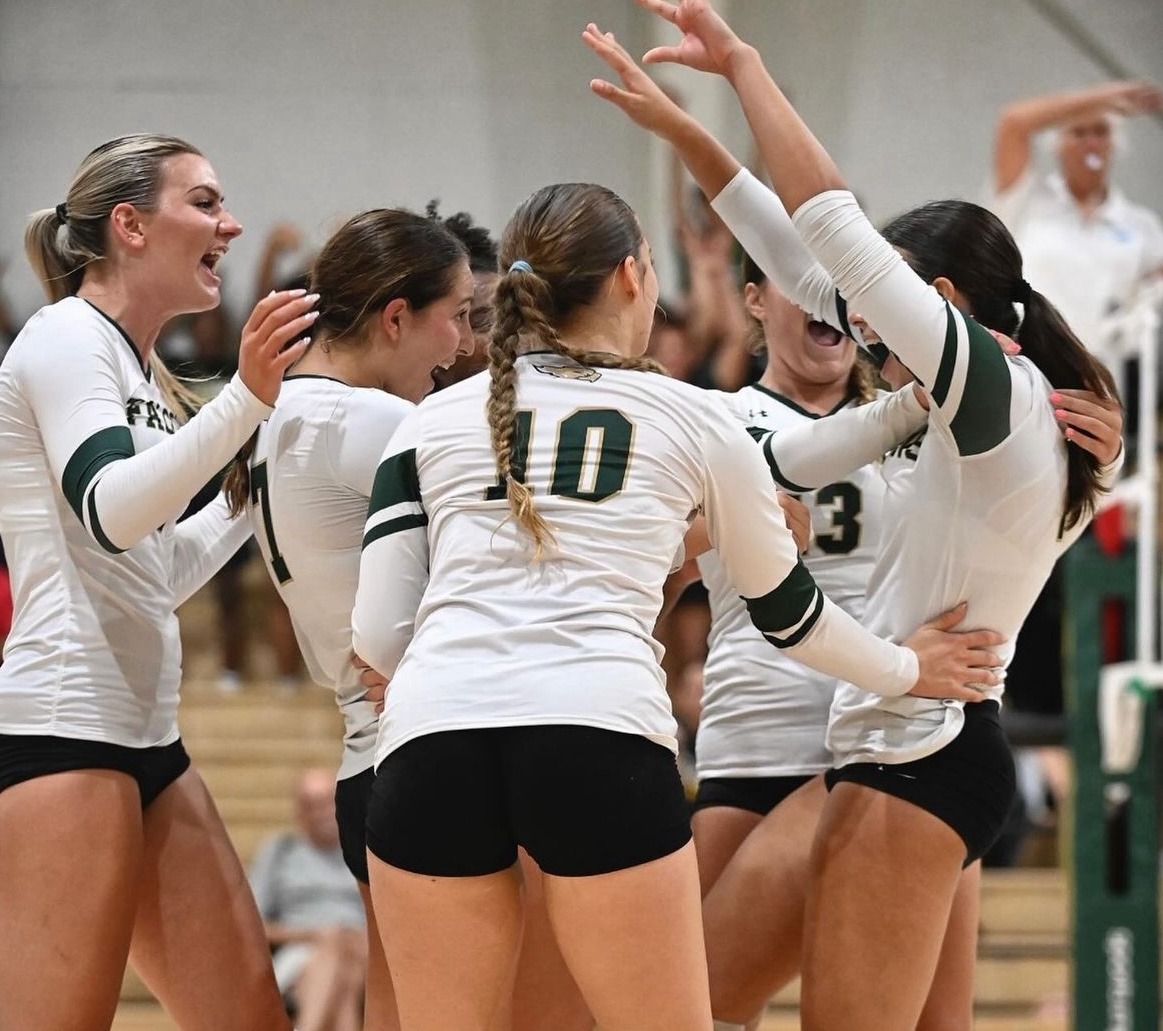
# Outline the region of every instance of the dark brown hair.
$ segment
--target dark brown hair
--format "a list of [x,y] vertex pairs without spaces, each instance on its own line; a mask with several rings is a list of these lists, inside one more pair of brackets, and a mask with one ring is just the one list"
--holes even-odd
[[[1118,399],[1112,375],[1080,342],[1055,307],[1041,294],[1030,289],[1020,320],[1014,303],[1026,295],[1020,251],[1008,230],[993,213],[976,204],[956,199],[927,203],[892,220],[882,231],[886,240],[903,251],[915,271],[929,284],[941,276],[949,279],[968,302],[973,318],[984,326],[1020,340],[1023,355],[1034,363],[1056,388],[1087,389],[1101,396]],[[1077,447],[1067,447],[1068,477],[1061,527],[1064,532],[1093,513],[1098,496],[1104,492],[1099,480],[1099,458]]]
[[[320,295],[311,347],[359,346],[367,341],[369,324],[389,302],[402,298],[416,312],[447,295],[455,286],[457,273],[467,258],[465,247],[456,236],[436,220],[402,209],[371,209],[354,216],[330,237],[314,260],[309,275],[311,291]],[[252,436],[233,461],[224,485],[231,514],[238,515],[246,508],[249,492],[249,463],[256,437]]]

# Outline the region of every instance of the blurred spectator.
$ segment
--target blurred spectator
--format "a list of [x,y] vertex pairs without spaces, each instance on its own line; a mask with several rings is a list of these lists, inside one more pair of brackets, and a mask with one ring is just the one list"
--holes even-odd
[[[1120,371],[1100,337],[1104,318],[1129,302],[1144,279],[1163,270],[1163,224],[1153,212],[1129,201],[1111,181],[1118,118],[1160,110],[1163,96],[1155,86],[1140,82],[1111,82],[1085,89],[1019,100],[1003,109],[996,125],[991,206],[1007,225],[1022,249],[1026,279],[1057,306],[1080,340],[1106,362],[1127,387],[1128,436],[1136,413],[1137,359]],[[1007,676],[1006,708],[1019,712],[1053,716],[1063,713],[1062,616],[1062,564],[1057,565],[1023,625]],[[1064,747],[1016,748],[1025,812],[1015,810],[1013,826],[1049,825],[1069,790],[1070,764]],[[1035,168],[1035,136],[1047,130],[1056,130],[1056,169],[1046,172]],[[1017,856],[1021,835],[1011,834],[1005,850],[1009,858]]]
[[366,960],[366,943],[363,906],[357,885],[342,857],[334,806],[335,774],[330,769],[314,768],[303,771],[295,788],[295,813],[298,830],[277,835],[261,846],[250,872],[251,885],[273,952],[277,984],[296,1015],[298,1031],[358,1031],[362,1026],[362,999]]
[[[1011,231],[1022,250],[1026,279],[1057,306],[1082,342],[1109,364],[1099,336],[1103,318],[1127,303],[1146,276],[1163,271],[1163,225],[1156,214],[1129,201],[1110,179],[1116,148],[1116,118],[1160,110],[1163,96],[1157,87],[1143,82],[1112,82],[1079,91],[1042,96],[1014,102],[1001,112],[996,128],[991,206]],[[1044,175],[1034,168],[1034,136],[1050,128],[1056,130],[1056,169]]]

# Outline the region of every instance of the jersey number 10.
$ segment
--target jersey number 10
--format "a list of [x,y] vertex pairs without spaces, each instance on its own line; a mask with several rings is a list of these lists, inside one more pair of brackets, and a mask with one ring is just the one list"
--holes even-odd
[[[550,494],[596,503],[608,499],[621,491],[625,483],[635,427],[619,410],[596,408],[579,410],[561,420],[557,428],[552,475],[549,490]],[[531,410],[518,410],[515,415],[511,462],[512,473],[517,480],[525,482],[533,417]],[[505,484],[499,479],[485,491],[485,500],[503,500],[506,496]]]

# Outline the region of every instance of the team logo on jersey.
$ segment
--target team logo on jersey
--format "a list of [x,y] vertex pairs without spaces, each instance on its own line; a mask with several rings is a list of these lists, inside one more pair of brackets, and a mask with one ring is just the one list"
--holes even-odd
[[896,458],[914,462],[917,461],[920,446],[926,433],[927,427],[922,429],[906,440],[898,444],[885,455],[885,459]]
[[601,378],[601,371],[574,363],[564,364],[558,364],[543,360],[531,362],[533,368],[538,372],[558,378],[588,382],[593,382]]
[[177,430],[179,423],[175,415],[167,408],[150,399],[130,398],[126,404],[126,412],[127,420],[130,425],[143,425],[149,428],[173,434]]

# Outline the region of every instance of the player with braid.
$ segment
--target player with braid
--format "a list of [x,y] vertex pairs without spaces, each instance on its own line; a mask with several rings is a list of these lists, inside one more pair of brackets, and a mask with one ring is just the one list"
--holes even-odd
[[602,1031],[707,1031],[711,1026],[697,871],[685,799],[675,759],[675,729],[651,631],[691,514],[703,510],[708,532],[758,627],[775,644],[819,669],[885,693],[977,698],[993,680],[993,632],[947,633],[962,613],[946,613],[900,646],[879,641],[823,596],[799,561],[759,449],[717,397],[658,374],[644,357],[658,289],[647,245],[633,211],[611,191],[588,184],[559,184],[539,190],[517,210],[504,233],[489,372],[443,390],[405,417],[389,445],[374,482],[352,624],[355,651],[390,680],[367,826],[372,892],[404,1027],[486,1031],[510,994],[522,922],[516,846],[523,845],[543,870],[546,906],[565,960]]

